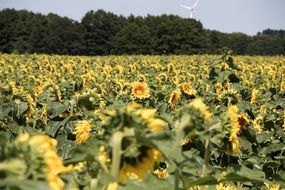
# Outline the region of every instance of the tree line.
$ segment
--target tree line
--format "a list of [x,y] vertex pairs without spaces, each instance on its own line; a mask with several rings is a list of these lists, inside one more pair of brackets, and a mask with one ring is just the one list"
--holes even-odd
[[178,16],[165,14],[158,16],[148,15],[144,17],[131,15],[127,17],[117,15],[103,10],[91,11],[87,12],[83,17],[80,22],[75,21],[67,17],[62,17],[56,14],[50,13],[46,15],[30,12],[26,10],[4,9],[0,11],[0,52],[5,53],[40,53],[74,55],[98,55],[121,54],[202,54],[206,53],[211,54],[218,53],[219,49],[226,47],[231,49],[235,54],[244,55],[285,55],[285,31],[267,29],[252,36],[241,33],[225,33],[213,30],[204,29],[202,23],[196,20],[182,18]]

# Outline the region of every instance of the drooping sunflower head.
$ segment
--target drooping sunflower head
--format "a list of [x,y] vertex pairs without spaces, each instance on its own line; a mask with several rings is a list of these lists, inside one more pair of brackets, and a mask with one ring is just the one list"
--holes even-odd
[[168,78],[168,77],[167,73],[163,72],[161,73],[156,77],[159,82],[160,80],[160,83],[164,83],[167,82]]
[[172,82],[176,85],[180,84],[179,83],[179,79],[180,80],[178,75],[177,74],[172,77]]
[[75,133],[76,141],[77,144],[81,144],[88,140],[91,136],[92,127],[91,122],[86,120],[81,120],[83,121],[77,121],[75,125],[75,129],[73,133],[74,135]]
[[[150,139],[147,139],[147,135],[151,133],[162,132],[166,125],[165,121],[156,116],[156,109],[144,108],[136,102],[125,107],[116,108],[106,113],[107,115],[106,120],[103,125],[105,131],[103,137],[107,139],[112,139],[112,142],[117,141],[111,146],[112,152],[112,166],[116,165],[115,163],[120,159],[119,167],[117,175],[121,183],[125,183],[127,179],[134,179],[138,180],[142,179],[145,175],[153,170],[155,165],[159,162],[161,157],[161,153],[154,147],[150,145],[145,145],[149,143]],[[118,136],[115,135],[120,135],[120,139]],[[115,152],[119,152],[117,155]],[[119,155],[119,158],[115,157],[117,156]]]
[[210,113],[209,108],[202,100],[201,98],[196,98],[198,99],[195,99],[191,102],[183,107],[180,112],[180,120],[175,127],[175,131],[176,131],[179,142],[182,146],[182,148],[187,148],[187,146],[195,137],[199,132],[204,131],[208,129],[209,124],[211,121],[212,114]]
[[259,95],[259,90],[258,90],[254,88],[253,90],[252,88],[251,97],[251,101],[249,102],[254,103],[255,103]]
[[209,111],[209,107],[205,104],[201,98],[196,98],[196,99],[191,102],[190,102],[189,106],[194,108],[201,112],[204,116],[206,120],[209,120],[212,116],[212,115]]
[[145,99],[150,97],[150,90],[147,84],[148,83],[142,82],[135,82],[133,83],[132,84],[132,95],[134,98],[141,99]]
[[258,116],[252,121],[253,125],[254,128],[257,133],[261,133],[263,131],[264,127],[263,120],[264,120],[264,116],[262,114],[258,114],[260,115],[256,115]]
[[[45,180],[48,182],[50,189],[56,190],[63,189],[64,185],[64,181],[60,178],[60,174],[71,171],[69,167],[65,167],[61,158],[57,155],[56,151],[57,141],[54,139],[46,135],[40,135],[30,136],[27,134],[21,134],[13,143],[14,148],[18,149],[14,159],[16,160],[20,157],[20,160],[25,160],[25,162],[29,159],[29,163],[27,163],[27,167],[29,168],[30,172],[25,172],[26,178],[31,178],[35,180]],[[33,167],[30,167],[30,162],[33,163]]]
[[228,109],[228,115],[230,122],[229,143],[230,142],[231,144],[233,153],[237,154],[238,152],[239,154],[239,142],[238,135],[243,131],[241,130],[245,129],[249,122],[249,120],[245,114],[238,114],[238,107],[235,105],[230,105]]
[[156,115],[156,109],[148,108],[144,108],[139,104],[135,103],[131,103],[125,107],[120,108],[116,108],[108,110],[105,113],[105,119],[103,122],[103,126],[105,129],[112,130],[110,134],[119,130],[121,131],[125,128],[131,128],[135,130],[145,131],[144,132],[144,133],[153,132],[158,132],[163,131],[163,130],[167,123]]
[[178,88],[178,90],[175,90],[172,92],[168,101],[169,106],[170,106],[173,110],[181,98],[181,92]]
[[218,96],[218,100],[226,105],[230,100],[230,103],[235,104],[236,104],[240,101],[241,97],[240,99],[240,94],[235,89],[231,88],[230,88],[226,90],[224,89]]

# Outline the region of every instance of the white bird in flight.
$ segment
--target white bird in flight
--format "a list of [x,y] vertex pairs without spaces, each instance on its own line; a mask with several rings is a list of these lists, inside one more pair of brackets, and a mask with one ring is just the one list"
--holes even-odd
[[192,20],[193,16],[193,13],[195,9],[195,8],[199,2],[199,0],[198,0],[191,6],[189,6],[181,5],[182,8],[186,8],[186,9],[190,10],[190,17]]

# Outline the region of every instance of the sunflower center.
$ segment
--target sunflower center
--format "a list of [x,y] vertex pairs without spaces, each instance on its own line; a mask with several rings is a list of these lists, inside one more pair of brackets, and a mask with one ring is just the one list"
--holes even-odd
[[136,89],[135,93],[138,95],[143,95],[143,89],[141,88],[137,88],[139,89]]

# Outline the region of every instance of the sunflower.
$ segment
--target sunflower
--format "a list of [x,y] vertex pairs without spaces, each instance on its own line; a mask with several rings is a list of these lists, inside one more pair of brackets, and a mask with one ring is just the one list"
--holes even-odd
[[181,87],[182,91],[186,94],[192,96],[196,96],[197,95],[197,91],[194,89],[192,87],[190,83],[183,83]]
[[200,111],[204,116],[206,120],[211,120],[209,119],[213,116],[212,115],[209,111],[209,107],[205,104],[201,98],[196,98],[196,99],[192,101],[189,105],[190,106],[191,106]]
[[124,164],[119,173],[119,180],[121,183],[125,183],[127,180],[128,179],[138,180],[142,180],[147,173],[151,172],[154,168],[160,161],[161,157],[161,153],[157,150],[152,148],[149,148],[147,151],[146,155],[141,158],[140,162],[134,163],[136,164],[126,163]]
[[99,154],[97,158],[99,161],[101,163],[105,165],[110,165],[111,161],[111,160],[104,146],[102,144],[99,148]]
[[27,94],[28,108],[27,113],[28,117],[33,118],[35,113],[36,104],[34,100],[33,99],[30,94]]
[[118,183],[114,182],[113,183],[109,183],[107,187],[107,190],[117,190],[118,188]]
[[46,105],[47,104],[43,105],[40,116],[40,118],[42,122],[42,123],[46,125],[47,123],[47,114]]
[[77,144],[81,144],[83,143],[90,138],[92,129],[91,122],[89,121],[84,120],[82,121],[78,121],[75,125],[75,131],[72,133],[76,135],[76,142]]
[[158,178],[162,180],[166,178],[169,174],[167,170],[165,169],[157,168],[159,169],[155,169],[153,172],[153,174],[155,174]]
[[181,91],[179,90],[174,90],[171,94],[169,99],[168,102],[170,106],[172,109],[175,108],[175,107],[177,104],[181,97]]
[[143,82],[134,82],[132,85],[132,94],[135,98],[142,99],[149,98],[150,96],[150,91],[148,87],[147,83]]
[[255,103],[258,97],[259,91],[260,90],[254,89],[253,89],[251,93],[251,103]]
[[252,124],[253,122],[253,126],[255,130],[257,133],[261,133],[263,130],[263,126],[261,125],[263,121],[264,117],[260,114],[253,120]]
[[238,112],[238,107],[235,105],[231,105],[233,106],[230,106],[228,111],[231,124],[231,127],[229,140],[232,146],[233,153],[235,153],[235,154],[239,152],[239,143],[238,138],[237,134],[238,136],[243,128],[244,130],[249,121],[246,115],[239,115]]
[[[142,136],[155,132],[159,132],[163,130],[166,124],[166,122],[156,116],[156,109],[144,108],[139,104],[133,103],[123,108],[118,108],[112,111],[105,113],[108,117],[103,125],[107,126],[104,137],[112,136],[112,139],[116,139],[116,141],[112,147],[112,155],[109,151],[109,156],[103,153],[100,157],[100,160],[105,160],[111,157],[111,173],[118,178],[121,183],[125,183],[129,179],[141,180],[147,173],[152,172],[158,161],[160,161],[161,154],[158,150],[151,146],[140,143],[140,139],[135,134]],[[121,130],[128,132],[128,136],[122,136]],[[118,128],[118,126],[123,126],[123,128]],[[114,130],[119,130],[114,133]],[[122,143],[121,146],[117,144]],[[114,136],[114,134],[119,136]]]
[[238,123],[238,115],[237,113],[238,109],[236,105],[232,105],[234,106],[230,106],[228,110],[229,114],[230,121],[231,123],[231,127],[229,140],[232,146],[233,153],[238,153],[239,151],[239,145],[238,136],[240,129],[240,127]]
[[[157,109],[143,108],[140,104],[136,103],[131,103],[126,108],[128,113],[132,113],[135,115],[140,117],[144,120],[148,127],[148,130],[151,132],[159,132],[163,130],[167,123],[163,120],[157,117],[156,116]],[[111,114],[114,115],[114,112]]]
[[220,184],[216,185],[216,190],[238,190],[239,188],[234,185],[226,184],[222,183],[218,183]]
[[177,74],[172,77],[172,82],[176,85],[178,85],[179,82],[179,78]]
[[280,90],[285,90],[285,82],[283,80],[280,84]]
[[276,184],[276,183],[272,185],[267,184],[269,183],[264,183],[267,189],[268,190],[279,190],[280,188],[280,184]]
[[137,114],[143,118],[146,122],[148,126],[149,131],[154,132],[158,132],[162,131],[166,123],[165,121],[161,119],[156,117],[156,110],[154,109],[140,109],[136,111]]
[[220,95],[223,90],[223,85],[219,82],[218,82],[214,85],[217,96],[218,95]]
[[147,80],[146,76],[143,74],[139,74],[137,77],[138,81],[142,82],[146,82]]
[[63,189],[64,183],[59,176],[60,174],[65,172],[69,172],[71,168],[67,167],[64,166],[63,163],[62,159],[57,155],[56,151],[57,141],[54,139],[46,135],[38,135],[30,137],[29,136],[28,134],[23,134],[18,137],[17,141],[20,143],[29,143],[27,144],[31,147],[30,151],[40,153],[40,155],[39,156],[43,158],[44,162],[44,169],[46,177],[46,179],[49,185],[51,190],[59,190]]

